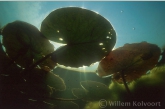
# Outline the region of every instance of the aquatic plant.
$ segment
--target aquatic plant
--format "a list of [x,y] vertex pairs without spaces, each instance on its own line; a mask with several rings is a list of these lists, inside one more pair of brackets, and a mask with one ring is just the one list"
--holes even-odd
[[81,8],[74,7],[70,8],[66,8],[58,9],[52,12],[46,17],[42,23],[41,28],[41,33],[48,39],[58,43],[67,44],[56,50],[52,56],[52,60],[56,61],[58,63],[66,66],[75,67],[79,67],[84,65],[88,66],[95,62],[100,60],[110,52],[114,46],[116,42],[116,34],[110,22],[100,15],[96,13],[89,10],[83,9]]
[[157,45],[146,43],[148,42],[142,42],[140,43],[126,44],[122,47],[120,47],[110,52],[108,56],[107,56],[99,63],[98,70],[98,75],[101,76],[106,76],[112,74],[113,74],[113,79],[118,82],[120,83],[124,83],[125,86],[128,92],[130,93],[126,82],[130,82],[136,79],[145,74],[146,74],[146,72],[154,67],[158,62],[159,57],[161,52],[159,47]]
[[[99,61],[111,51],[115,44],[116,40],[116,34],[112,26],[107,19],[98,14],[94,12],[89,10],[76,7],[72,7],[68,8],[61,8],[56,10],[52,12],[46,17],[42,23],[40,32],[35,26],[28,23],[21,21],[15,21],[8,24],[1,28],[1,34],[3,38],[1,47],[1,55],[3,57],[1,63],[3,65],[1,68],[1,78],[7,78],[10,84],[12,84],[10,77],[15,76],[19,77],[18,81],[22,81],[18,84],[13,84],[14,91],[19,91],[20,95],[25,97],[25,101],[29,97],[31,98],[30,101],[44,101],[48,103],[46,99],[52,100],[69,101],[77,100],[77,98],[70,99],[60,98],[55,98],[51,97],[52,93],[65,90],[66,86],[62,78],[50,72],[54,69],[57,63],[67,66],[75,67],[79,67],[84,65],[88,66],[97,61]],[[54,51],[54,46],[48,41],[51,40],[55,42],[66,44],[59,48]],[[11,67],[18,70],[13,71],[15,72],[10,71]],[[4,50],[3,52],[2,48],[6,48]],[[56,107],[53,105],[54,109]]]
[[[73,108],[77,109],[78,105],[72,101],[82,100],[87,101],[95,101],[103,98],[107,99],[111,98],[111,90],[105,84],[95,81],[81,81],[80,84],[81,87],[72,89],[73,96],[71,98],[59,97],[57,94],[66,90],[65,80],[52,72],[56,67],[57,63],[66,66],[75,67],[88,66],[95,62],[100,61],[97,71],[98,75],[101,76],[113,75],[113,80],[124,84],[129,93],[129,89],[126,82],[130,82],[144,75],[148,70],[153,68],[156,65],[160,55],[160,48],[156,45],[145,42],[129,44],[126,44],[122,47],[112,50],[116,42],[116,33],[109,21],[100,15],[92,11],[76,7],[68,7],[55,10],[48,15],[42,22],[40,31],[34,26],[28,23],[21,21],[17,21],[9,23],[0,29],[0,35],[2,35],[3,40],[0,49],[0,65],[1,63],[0,72],[0,81],[2,85],[2,89],[1,92],[4,93],[2,99],[13,96],[11,100],[4,100],[1,104],[12,103],[12,101],[16,92],[23,100],[18,100],[18,102],[22,101],[23,104],[29,104],[28,108],[45,108],[49,109],[58,108]],[[63,46],[54,50],[53,46],[48,40],[64,44]],[[164,62],[164,57],[162,52],[163,57],[160,63]],[[10,94],[11,90],[14,91]]]

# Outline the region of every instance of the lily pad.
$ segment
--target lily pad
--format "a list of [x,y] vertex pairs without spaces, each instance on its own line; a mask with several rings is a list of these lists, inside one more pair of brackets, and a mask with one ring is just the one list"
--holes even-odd
[[[44,56],[54,51],[54,47],[53,46],[40,32],[37,28],[32,25],[22,21],[16,21],[11,23],[10,23],[5,26],[2,31],[3,41],[4,47],[5,45],[6,52],[10,58],[16,62],[18,64],[23,67],[27,67],[33,63],[33,60],[36,61],[40,59]],[[45,64],[44,62],[43,64]],[[47,66],[49,66],[48,64]]]
[[2,47],[1,43],[0,45],[0,73],[4,72],[4,67],[6,67],[10,64],[12,60],[9,58],[7,56],[3,50]]
[[44,20],[42,23],[41,27],[41,31],[48,39],[53,41],[56,42],[66,44],[66,45],[58,49],[54,55],[52,57],[53,60],[57,61],[57,63],[67,66],[75,67],[79,67],[84,65],[88,66],[95,62],[100,60],[110,52],[114,46],[116,42],[116,34],[112,26],[108,20],[100,15],[92,11],[86,9],[75,7],[70,7],[66,8],[62,8],[55,10],[48,15]]
[[13,63],[13,62],[6,54],[3,49],[1,43],[0,46],[0,74],[8,75],[12,74],[11,75],[19,74],[17,73],[21,71],[21,70],[17,65]]
[[129,82],[134,80],[138,78],[144,74],[149,70],[153,68],[157,63],[160,55],[160,49],[157,45],[148,43],[146,42],[142,42],[140,43],[126,44],[122,47],[120,47],[116,49],[109,53],[109,55],[104,58],[99,64],[98,68],[98,72],[99,76],[103,76],[112,75],[113,73],[113,78],[120,83],[124,83],[123,82],[120,72],[124,73],[126,81]]

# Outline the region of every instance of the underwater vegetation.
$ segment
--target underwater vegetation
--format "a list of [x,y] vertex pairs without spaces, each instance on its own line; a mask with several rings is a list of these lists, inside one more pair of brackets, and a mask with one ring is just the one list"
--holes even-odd
[[[165,81],[164,78],[165,74],[164,69],[165,71],[165,65],[164,65],[160,67],[156,67],[151,70],[150,69],[150,73],[142,76],[138,79],[128,84],[128,86],[132,95],[133,96],[129,96],[127,91],[125,89],[124,85],[119,83],[115,81],[112,81],[109,86],[110,93],[110,97],[105,99],[107,102],[108,103],[104,109],[144,109],[153,109],[157,108],[160,109],[164,109],[165,105],[165,101],[164,99],[165,95],[164,93],[165,89],[164,85]],[[88,103],[84,109],[101,109],[98,101],[92,101]],[[150,104],[147,106],[144,104],[146,103],[154,103],[151,106]],[[128,103],[124,105],[122,103]]]
[[[142,102],[159,102],[160,106],[157,108],[163,108],[165,103],[165,90],[164,86],[165,66],[165,51],[160,49],[157,45],[146,42],[127,44],[114,50],[112,50],[116,42],[116,33],[109,21],[100,15],[92,11],[76,7],[61,8],[53,11],[42,21],[41,29],[39,30],[31,24],[21,21],[15,21],[7,24],[0,29],[0,35],[2,35],[2,41],[0,49],[0,107],[4,109],[14,108],[21,109],[95,109],[104,108],[108,109],[139,108],[139,106],[126,106],[128,107],[106,105],[105,107],[100,107],[99,101],[102,99],[113,102],[114,101],[133,102],[131,101]],[[99,60],[99,64],[96,73],[91,73],[83,75],[83,72],[70,71],[65,69],[59,68],[56,64],[73,67],[89,66]],[[49,40],[64,44],[63,46],[56,48],[49,42]],[[154,108],[156,107],[146,106],[143,108],[148,109]],[[159,62],[159,56],[162,56],[161,60]]]

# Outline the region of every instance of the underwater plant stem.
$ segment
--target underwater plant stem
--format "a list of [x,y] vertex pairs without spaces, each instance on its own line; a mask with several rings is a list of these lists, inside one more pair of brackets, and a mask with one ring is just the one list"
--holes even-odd
[[131,93],[129,89],[125,79],[124,76],[124,72],[123,71],[119,72],[121,73],[121,76],[125,87],[129,95],[131,96]]
[[37,66],[37,65],[41,63],[51,56],[53,54],[51,53],[47,55],[46,56],[39,60],[35,63],[30,66],[29,69],[30,70]]
[[36,66],[44,61],[48,58],[54,53],[55,53],[55,51],[47,55],[33,64],[29,66],[29,67],[24,69],[22,72],[26,72],[31,70],[36,67]]
[[137,62],[141,61],[141,58],[139,59],[131,64],[131,65],[128,66],[124,69],[120,71],[123,82],[126,89],[129,95],[131,95],[131,93],[129,89],[125,79],[124,76],[124,70],[126,70],[130,67],[137,63]]
[[124,70],[128,70],[127,69],[135,64],[141,60],[142,59],[140,59],[136,61],[129,66],[128,66],[124,69],[120,71],[123,82],[126,89],[129,95],[131,95],[131,93],[126,82],[126,80],[124,76]]

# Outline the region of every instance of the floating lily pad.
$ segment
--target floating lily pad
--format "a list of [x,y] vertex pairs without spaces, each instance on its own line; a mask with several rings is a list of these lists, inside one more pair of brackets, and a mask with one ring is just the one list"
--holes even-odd
[[[6,25],[3,29],[2,33],[3,39],[3,43],[5,47],[6,51],[6,52],[10,58],[16,62],[18,64],[23,67],[27,67],[33,63],[33,60],[36,61],[42,58],[46,55],[54,51],[54,47],[53,46],[40,32],[37,28],[32,25],[25,22],[20,21],[16,21]],[[45,64],[44,62],[43,64]],[[48,64],[47,66],[49,66]]]
[[120,83],[124,83],[123,82],[120,72],[124,73],[126,81],[129,82],[138,78],[142,75],[146,73],[146,72],[154,67],[158,61],[160,54],[160,49],[157,45],[148,43],[146,42],[142,42],[140,43],[126,44],[122,47],[120,47],[116,49],[109,53],[109,55],[104,58],[99,64],[98,69],[98,73],[100,77],[105,76],[113,74],[113,78]]
[[100,15],[92,11],[86,9],[75,7],[69,7],[67,8],[61,8],[56,10],[52,12],[46,17],[42,23],[41,27],[41,31],[48,39],[53,41],[56,42],[66,44],[66,45],[58,49],[52,58],[53,60],[57,61],[57,63],[67,66],[75,67],[79,67],[84,65],[88,66],[95,62],[100,60],[110,52],[114,46],[116,42],[116,34],[112,26],[109,21]]

